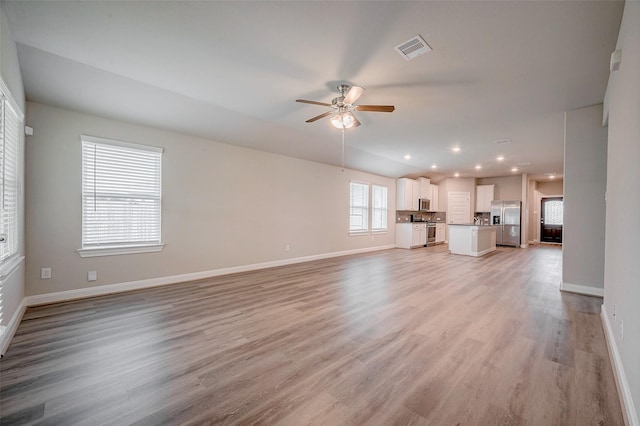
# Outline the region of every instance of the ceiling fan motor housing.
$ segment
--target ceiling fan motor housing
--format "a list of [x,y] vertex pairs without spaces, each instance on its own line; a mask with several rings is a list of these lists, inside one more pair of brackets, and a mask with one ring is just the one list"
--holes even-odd
[[349,90],[351,86],[350,86],[346,84],[341,84],[337,86],[337,90],[341,93],[342,97],[343,99],[344,97],[344,96]]

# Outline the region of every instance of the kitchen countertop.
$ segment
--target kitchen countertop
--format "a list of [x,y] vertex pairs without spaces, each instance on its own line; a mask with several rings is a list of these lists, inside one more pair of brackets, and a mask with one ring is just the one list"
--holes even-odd
[[448,224],[451,226],[469,226],[486,227],[495,227],[498,225],[486,225],[480,224],[482,225],[477,225],[472,223],[469,223],[465,224]]

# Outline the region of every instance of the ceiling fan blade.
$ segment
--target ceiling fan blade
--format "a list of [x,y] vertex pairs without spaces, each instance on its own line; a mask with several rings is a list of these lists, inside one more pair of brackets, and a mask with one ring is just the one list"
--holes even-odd
[[299,99],[295,102],[310,104],[324,106],[329,107],[333,106],[331,104],[327,103],[320,102],[307,100]]
[[334,114],[334,111],[329,111],[311,118],[305,121],[307,123],[311,123],[316,121],[320,119],[328,116]]
[[365,89],[359,86],[352,86],[348,92],[347,93],[343,102],[346,104],[352,105],[360,96],[364,93]]
[[382,112],[393,112],[395,109],[395,107],[390,105],[391,106],[379,105],[359,105],[354,108],[358,111]]

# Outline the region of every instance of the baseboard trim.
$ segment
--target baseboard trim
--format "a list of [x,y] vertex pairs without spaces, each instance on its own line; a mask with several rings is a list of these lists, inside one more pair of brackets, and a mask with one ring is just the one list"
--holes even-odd
[[473,252],[475,251],[470,252],[470,256],[477,257],[479,257],[489,253],[497,250],[495,246],[486,249],[479,252]]
[[601,314],[600,314],[608,350],[617,387],[623,413],[625,417],[626,424],[630,426],[640,426],[637,413],[635,409],[628,382],[624,370],[621,358],[615,342],[614,335],[604,303],[601,308]]
[[317,260],[396,248],[395,245],[385,245],[372,247],[300,257],[232,267],[170,276],[161,277],[107,285],[31,296],[26,297],[26,306],[34,306],[92,297],[148,288],[183,282],[200,280],[228,274],[238,273],[289,265]]
[[604,288],[598,288],[587,286],[568,283],[562,282],[560,288],[561,292],[562,291],[581,294],[591,296],[604,297]]
[[8,323],[2,332],[0,336],[0,356],[4,356],[5,353],[8,348],[11,341],[22,319],[26,309],[26,301],[24,297]]

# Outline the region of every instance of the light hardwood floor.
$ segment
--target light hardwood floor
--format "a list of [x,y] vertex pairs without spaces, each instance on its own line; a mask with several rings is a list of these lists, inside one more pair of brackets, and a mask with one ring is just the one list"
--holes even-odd
[[527,249],[502,248],[482,258],[449,255],[445,246],[413,250],[392,250],[312,262],[152,289],[28,309],[7,354],[0,362],[0,411],[3,424],[243,424],[499,425],[620,425],[624,424],[599,316],[601,299],[559,292],[562,253],[558,247],[540,246]]

